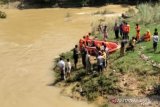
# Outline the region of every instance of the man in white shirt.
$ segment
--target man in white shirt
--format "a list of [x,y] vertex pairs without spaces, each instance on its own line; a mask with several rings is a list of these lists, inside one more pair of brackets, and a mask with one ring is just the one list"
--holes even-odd
[[66,64],[66,69],[67,77],[69,77],[70,79],[72,65],[71,64],[70,60],[68,58]]
[[104,62],[102,54],[99,52],[98,55],[97,60],[98,72],[101,73],[102,73],[103,69],[103,60]]
[[153,36],[153,47],[155,53],[157,49],[157,45],[159,40],[158,32],[155,32]]
[[61,78],[62,80],[66,80],[65,73],[65,63],[61,57],[57,65],[59,67],[61,74]]
[[86,65],[86,71],[88,74],[91,70],[91,65],[90,58],[90,54],[87,52],[85,59]]

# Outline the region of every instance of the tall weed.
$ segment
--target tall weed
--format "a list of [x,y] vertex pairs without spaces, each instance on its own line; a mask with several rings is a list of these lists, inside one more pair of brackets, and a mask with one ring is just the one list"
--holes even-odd
[[137,6],[138,12],[136,16],[134,18],[135,21],[139,23],[144,24],[156,23],[160,21],[160,4],[158,4],[152,5],[147,3],[145,4],[141,4]]

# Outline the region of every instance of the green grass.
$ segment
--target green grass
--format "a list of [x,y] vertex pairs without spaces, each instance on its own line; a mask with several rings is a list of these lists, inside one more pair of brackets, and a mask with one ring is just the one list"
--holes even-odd
[[[158,44],[157,53],[154,53],[153,50],[153,40],[152,40],[148,42],[142,42],[137,45],[137,47],[144,47],[144,51],[142,51],[144,54],[150,57],[152,57],[150,58],[157,62],[160,62],[160,53],[158,53],[160,50],[160,44]],[[156,28],[159,30],[160,33],[160,24],[151,24],[143,25],[145,24],[140,24],[141,30],[141,36],[145,35],[143,34],[146,33],[147,29],[149,29],[152,35],[153,35],[155,27]],[[135,36],[135,32],[136,34],[135,29],[135,23],[131,21],[129,24],[130,24],[131,28],[130,36]]]

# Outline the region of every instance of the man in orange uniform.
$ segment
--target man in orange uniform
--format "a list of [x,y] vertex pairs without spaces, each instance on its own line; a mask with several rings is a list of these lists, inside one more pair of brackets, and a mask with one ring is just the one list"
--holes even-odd
[[86,42],[85,38],[87,37],[83,36],[83,39],[80,39],[79,42],[79,49],[81,50],[84,44],[84,48],[86,46]]
[[144,41],[150,41],[151,39],[151,34],[149,30],[147,30],[147,32],[144,36]]
[[130,26],[126,21],[125,24],[123,26],[123,33],[124,31],[123,39],[129,39]]
[[136,24],[136,29],[135,27],[136,31],[136,40],[139,41],[140,37],[140,28],[139,24]]
[[90,32],[88,33],[87,34],[85,38],[86,41],[90,40],[91,33]]

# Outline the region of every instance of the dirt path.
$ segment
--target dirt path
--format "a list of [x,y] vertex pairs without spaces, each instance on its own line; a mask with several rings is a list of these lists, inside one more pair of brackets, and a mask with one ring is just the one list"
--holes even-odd
[[[1,58],[0,67],[0,106],[3,107],[65,107],[82,107],[80,106],[86,107],[93,106],[83,102],[73,101],[75,100],[59,95],[59,89],[48,85],[54,81],[52,68],[53,66],[53,60],[57,55],[70,49],[77,43],[78,39],[84,35],[88,31],[90,31],[90,23],[92,20],[92,16],[87,14],[76,14],[79,13],[90,12],[96,10],[96,8],[84,8],[80,9],[49,9],[27,10],[21,10],[23,11],[13,9],[9,10],[5,10],[8,15],[8,18],[4,20],[0,20],[0,60]],[[70,13],[70,17],[66,18],[66,13]],[[121,10],[124,11],[124,8]]]

